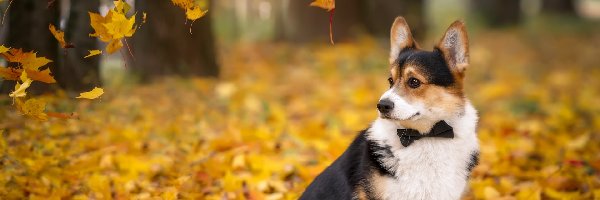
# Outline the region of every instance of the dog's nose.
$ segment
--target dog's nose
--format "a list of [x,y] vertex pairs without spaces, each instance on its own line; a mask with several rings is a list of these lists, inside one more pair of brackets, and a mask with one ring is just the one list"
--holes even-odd
[[389,113],[394,107],[394,103],[391,101],[387,99],[382,99],[384,100],[380,100],[377,105],[378,110],[383,114]]

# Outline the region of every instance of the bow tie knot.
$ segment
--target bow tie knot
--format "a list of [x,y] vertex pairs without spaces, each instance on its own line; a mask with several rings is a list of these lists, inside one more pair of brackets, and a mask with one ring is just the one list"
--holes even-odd
[[448,125],[445,121],[441,121],[437,123],[436,123],[430,132],[426,134],[420,134],[417,130],[411,129],[397,129],[397,134],[400,138],[401,143],[404,147],[408,147],[411,144],[416,140],[418,140],[424,137],[433,137],[450,138],[454,138],[454,135],[452,127]]

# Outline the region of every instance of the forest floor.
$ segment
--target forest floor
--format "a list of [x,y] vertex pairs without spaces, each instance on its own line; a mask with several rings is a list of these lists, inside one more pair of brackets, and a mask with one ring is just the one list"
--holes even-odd
[[[63,198],[92,199],[204,198],[209,199],[296,199],[315,176],[341,154],[359,131],[367,127],[377,116],[375,103],[388,86],[387,49],[366,38],[356,43],[301,47],[283,44],[241,45],[222,49],[221,61],[223,74],[219,80],[171,78],[145,85],[123,83],[107,85],[100,100],[76,100],[63,94],[42,97],[48,103],[46,111],[77,113],[78,119],[55,119],[41,122],[21,116],[12,106],[9,97],[0,99],[0,199],[59,199]],[[529,199],[552,198],[583,199],[600,198],[600,77],[599,59],[600,35],[577,35],[560,33],[540,36],[511,30],[500,33],[487,32],[474,35],[471,44],[471,65],[467,72],[467,95],[479,111],[480,119],[478,131],[481,144],[481,164],[474,169],[467,199],[494,199],[504,197],[511,199]]]

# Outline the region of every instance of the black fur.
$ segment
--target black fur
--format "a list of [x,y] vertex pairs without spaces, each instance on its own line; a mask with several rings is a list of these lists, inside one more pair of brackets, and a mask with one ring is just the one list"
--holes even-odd
[[377,155],[370,149],[375,149],[378,151],[387,151],[391,152],[388,147],[371,146],[375,143],[369,142],[366,138],[366,130],[362,130],[344,153],[319,175],[314,180],[308,187],[299,199],[306,200],[312,199],[325,200],[352,199],[357,189],[363,189],[368,198],[370,192],[367,185],[370,173],[380,173],[380,175],[392,175],[378,163]]
[[455,82],[454,77],[451,72],[449,66],[444,58],[443,54],[440,50],[436,48],[432,51],[425,51],[419,50],[412,48],[407,48],[402,50],[397,60],[397,64],[400,69],[399,71],[403,71],[403,68],[408,64],[414,66],[428,77],[428,82],[437,85],[446,87],[447,86],[452,86]]
[[471,159],[467,166],[467,168],[468,172],[472,172],[473,168],[477,166],[479,163],[479,151],[476,151],[471,154]]

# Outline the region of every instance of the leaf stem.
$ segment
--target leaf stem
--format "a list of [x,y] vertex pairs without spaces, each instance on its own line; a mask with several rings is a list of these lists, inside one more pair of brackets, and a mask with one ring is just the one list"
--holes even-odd
[[10,0],[9,3],[9,4],[6,9],[3,15],[1,24],[3,25],[3,23],[5,19],[7,13],[13,1],[14,0]]

